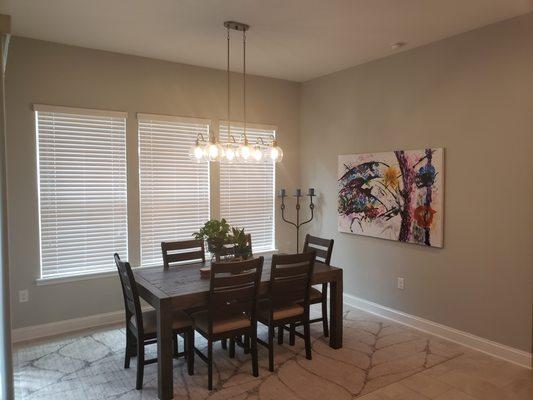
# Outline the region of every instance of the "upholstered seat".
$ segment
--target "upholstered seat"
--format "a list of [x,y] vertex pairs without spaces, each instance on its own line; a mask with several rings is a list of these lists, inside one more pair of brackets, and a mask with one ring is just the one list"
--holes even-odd
[[[294,304],[289,306],[274,310],[273,313],[273,317],[274,321],[277,321],[296,316],[304,314],[304,307],[298,304]],[[258,311],[258,320],[263,321],[269,321],[269,308],[260,308]]]
[[309,300],[311,304],[314,304],[321,303],[322,299],[322,292],[319,290],[313,287],[310,288],[309,296]]
[[[155,334],[157,331],[157,314],[155,310],[151,310],[142,313],[143,323],[143,328],[145,335]],[[183,312],[179,311],[174,311],[172,330],[181,330],[186,328],[192,326],[192,322],[190,318]],[[130,320],[131,325],[135,328],[137,328],[135,316],[132,316]]]
[[[228,332],[233,330],[247,328],[251,326],[251,322],[249,318],[244,314],[240,314],[230,318],[230,317],[220,320],[213,320],[213,334],[219,334],[224,332]],[[195,328],[200,330],[206,333],[208,332],[208,312],[200,312],[192,315],[193,321],[194,319]]]

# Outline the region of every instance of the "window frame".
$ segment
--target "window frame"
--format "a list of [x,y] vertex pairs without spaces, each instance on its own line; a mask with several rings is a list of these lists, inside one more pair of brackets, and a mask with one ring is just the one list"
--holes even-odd
[[[219,139],[225,142],[228,136],[220,134],[222,126],[228,126],[231,122],[231,127],[237,127],[243,129],[246,124],[246,129],[255,129],[259,130],[272,131],[272,135],[275,139],[277,138],[278,126],[273,124],[249,122],[244,123],[243,121],[230,121],[221,119],[218,122]],[[276,219],[277,215],[276,210],[276,174],[277,170],[276,166],[277,162],[272,162],[272,219],[271,217],[272,225],[272,239],[271,248],[254,251],[254,254],[268,253],[277,251],[276,242]],[[220,162],[219,172],[218,189],[220,194],[222,185],[221,182],[222,166],[222,162]],[[219,194],[219,202],[218,207],[221,212],[222,209],[222,200]],[[232,132],[232,134],[238,142],[240,137],[235,136]],[[252,236],[252,248],[254,244],[254,239]],[[256,164],[256,162],[252,161],[248,164]],[[265,145],[269,144],[268,140]],[[253,145],[256,143],[251,143],[249,144]],[[221,219],[224,216],[220,215]]]
[[[202,118],[172,115],[145,113],[136,113],[137,127],[137,141],[138,163],[137,173],[138,181],[139,226],[139,266],[136,268],[150,268],[160,266],[157,264],[148,264],[143,262],[142,255],[142,200],[141,189],[142,185],[141,172],[141,151],[140,128],[140,124],[141,120],[152,120],[170,123],[174,122],[179,123],[204,124],[207,125],[207,130],[209,133],[213,126],[213,120],[208,118]],[[212,169],[211,162],[207,161],[201,161],[207,163],[207,193],[208,219],[212,219],[213,201],[213,197],[211,193],[212,187],[211,181],[212,177]],[[193,146],[192,140],[188,147]],[[205,134],[202,132],[206,140],[208,139]],[[206,248],[206,257],[208,254]],[[192,231],[190,239],[192,239]],[[191,160],[190,162],[195,162]]]
[[115,274],[113,261],[110,255],[111,265],[108,269],[88,270],[78,273],[67,273],[51,275],[45,275],[43,268],[42,221],[41,176],[41,158],[39,140],[39,113],[47,113],[70,114],[77,116],[120,118],[124,120],[124,162],[125,184],[125,225],[126,229],[125,234],[125,243],[126,257],[129,253],[129,229],[128,206],[128,176],[127,137],[128,113],[124,111],[71,107],[42,104],[33,104],[32,108],[34,120],[35,145],[36,175],[38,230],[39,264],[39,276],[36,280],[36,285],[43,285],[58,282],[74,281],[87,279]]
[[[36,165],[37,178],[38,216],[39,267],[40,275],[36,280],[36,285],[44,285],[107,277],[117,277],[113,267],[104,271],[87,271],[83,273],[52,276],[42,276],[42,241],[41,210],[41,185],[40,178],[41,172],[39,146],[38,123],[38,112],[54,112],[93,116],[107,116],[125,118],[125,146],[124,150],[125,156],[126,184],[126,208],[132,194],[128,185],[130,170],[128,156],[128,146],[132,139],[128,137],[128,116],[128,112],[96,109],[34,104],[33,108],[35,121]],[[221,119],[200,118],[172,115],[141,113],[136,113],[137,167],[138,190],[135,196],[139,206],[139,223],[138,238],[139,248],[135,250],[139,257],[139,264],[136,268],[153,268],[157,265],[143,265],[142,263],[141,186],[140,128],[139,124],[141,119],[158,119],[168,123],[174,121],[181,122],[206,123],[209,131],[217,129],[221,140],[225,141],[225,135],[220,136],[220,131],[223,126],[228,126],[228,121]],[[216,217],[211,214],[214,209],[220,211],[222,207],[221,191],[222,187],[221,175],[222,171],[221,162],[213,171],[211,162],[207,162],[207,169],[208,219]],[[276,175],[277,171],[276,163],[272,161],[272,212],[271,217],[272,241],[270,248],[256,251],[257,254],[276,251]],[[273,136],[277,137],[278,129],[277,125],[257,123],[246,123],[246,128],[272,131]],[[129,246],[129,230],[130,216],[127,210],[126,215],[126,252],[131,253]],[[243,128],[245,124],[241,121],[231,121],[231,126]],[[213,172],[218,172],[217,187],[212,186]],[[219,194],[214,197],[213,193]],[[269,144],[269,140],[265,144]]]

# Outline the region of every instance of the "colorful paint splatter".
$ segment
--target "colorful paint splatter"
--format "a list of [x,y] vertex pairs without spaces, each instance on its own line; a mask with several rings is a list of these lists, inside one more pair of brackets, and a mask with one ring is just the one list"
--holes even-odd
[[443,247],[443,194],[444,190],[443,161],[443,148],[432,149],[412,150],[339,156],[339,175],[338,221],[339,231],[437,247]]

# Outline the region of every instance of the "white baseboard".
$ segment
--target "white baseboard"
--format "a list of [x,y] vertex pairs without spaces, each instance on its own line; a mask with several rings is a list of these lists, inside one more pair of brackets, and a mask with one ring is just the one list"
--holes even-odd
[[[432,321],[412,315],[348,294],[344,294],[344,303],[348,305],[362,310],[403,324],[476,350],[532,370],[532,354],[525,351],[520,350],[462,331]],[[51,323],[14,329],[12,333],[13,342],[16,343],[58,335],[81,330],[114,324],[123,323],[124,319],[124,310],[72,319]]]
[[94,328],[102,326],[116,324],[124,322],[125,315],[123,310],[118,311],[89,316],[50,323],[14,329],[12,331],[12,339],[14,343],[16,343],[58,335],[85,329]]
[[459,344],[532,370],[532,354],[509,346],[505,345],[462,331],[422,318],[405,313],[370,301],[348,294],[344,294],[344,303],[348,305],[362,310],[394,321]]

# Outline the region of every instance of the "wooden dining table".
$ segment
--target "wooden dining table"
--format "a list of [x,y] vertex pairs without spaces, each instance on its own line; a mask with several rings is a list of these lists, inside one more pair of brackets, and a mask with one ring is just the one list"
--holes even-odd
[[[158,376],[158,397],[162,400],[173,399],[173,345],[172,318],[173,310],[179,309],[184,310],[207,305],[209,293],[209,279],[202,278],[199,270],[203,267],[210,266],[210,261],[184,264],[166,269],[162,266],[142,268],[135,271],[135,275],[139,296],[156,309],[157,315],[157,354]],[[330,283],[330,334],[329,343],[332,348],[337,349],[342,347],[343,291],[343,272],[341,268],[330,266],[317,261],[315,264],[312,284]],[[265,257],[260,289],[260,294],[265,296],[268,292],[268,285],[270,277],[271,255],[266,255]]]

